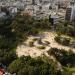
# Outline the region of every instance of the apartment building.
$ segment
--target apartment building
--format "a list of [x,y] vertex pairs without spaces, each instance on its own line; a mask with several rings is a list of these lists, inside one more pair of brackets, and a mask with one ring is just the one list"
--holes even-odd
[[72,0],[66,10],[65,20],[70,21],[70,22],[74,20],[75,18],[75,0]]

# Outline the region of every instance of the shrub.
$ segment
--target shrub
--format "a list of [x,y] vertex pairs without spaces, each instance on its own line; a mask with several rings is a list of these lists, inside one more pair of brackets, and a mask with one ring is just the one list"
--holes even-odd
[[75,48],[75,41],[73,41],[75,40],[71,41],[70,46],[71,44],[71,47]]
[[45,42],[47,45],[51,43],[49,41],[45,41]]
[[70,67],[74,67],[75,65],[75,53],[72,52],[72,50],[68,51],[67,51],[63,49],[51,48],[48,52],[49,55],[53,55],[56,59],[58,61],[62,64],[61,65],[68,67],[69,66]]
[[37,46],[38,49],[45,49],[45,46]]
[[33,47],[34,46],[34,42],[32,41],[30,41],[29,44],[30,47]]
[[36,41],[37,39],[38,38],[33,38],[33,41]]
[[55,38],[54,38],[56,42],[61,43],[60,38],[60,36],[55,36]]
[[65,45],[69,45],[70,43],[70,38],[63,38],[62,44]]
[[58,43],[66,46],[70,45],[70,38],[58,36],[57,36],[54,38],[57,43],[58,41]]

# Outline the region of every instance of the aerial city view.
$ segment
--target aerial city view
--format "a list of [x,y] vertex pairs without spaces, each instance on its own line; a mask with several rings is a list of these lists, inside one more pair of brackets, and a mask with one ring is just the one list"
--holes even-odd
[[75,75],[75,0],[0,0],[0,75]]

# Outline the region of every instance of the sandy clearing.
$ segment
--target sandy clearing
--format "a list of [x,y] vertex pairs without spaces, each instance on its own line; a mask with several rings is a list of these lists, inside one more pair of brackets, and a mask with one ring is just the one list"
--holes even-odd
[[57,35],[53,32],[44,32],[45,38],[48,42],[49,40],[51,44],[49,45],[52,47],[54,47],[60,49],[64,49],[68,51],[71,49],[74,53],[75,52],[75,48],[72,48],[68,46],[64,46],[60,44],[57,43],[54,39],[54,37]]
[[44,54],[46,54],[47,57],[48,55],[46,53],[48,49],[49,51],[50,47],[46,47],[46,49],[44,50],[40,50],[35,47],[30,47],[22,45],[23,46],[18,47],[17,49],[17,53],[19,57],[23,55],[27,56],[30,55],[32,57],[36,57],[40,56]]
[[[57,35],[53,32],[44,32],[42,35],[45,37],[42,37],[42,41],[49,41],[50,42],[50,46],[46,46],[46,48],[42,50],[41,50],[36,47],[30,47],[26,45],[22,45],[18,46],[16,51],[19,57],[23,55],[27,56],[30,55],[32,57],[36,57],[40,56],[44,54],[47,56],[49,56],[47,53],[48,50],[52,47],[58,48],[59,49],[63,49],[67,50],[67,51],[71,49],[72,50],[75,52],[75,48],[69,48],[71,47],[61,45],[55,42],[54,37]],[[27,43],[32,40],[34,37],[35,36],[31,36],[27,38],[29,39],[23,43],[29,44]]]

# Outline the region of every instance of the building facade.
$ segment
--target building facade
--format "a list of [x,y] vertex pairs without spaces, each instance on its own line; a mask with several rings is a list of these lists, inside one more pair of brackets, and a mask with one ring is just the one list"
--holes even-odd
[[70,22],[74,20],[75,18],[75,0],[72,0],[69,4],[69,5],[66,10],[65,20],[70,21]]

